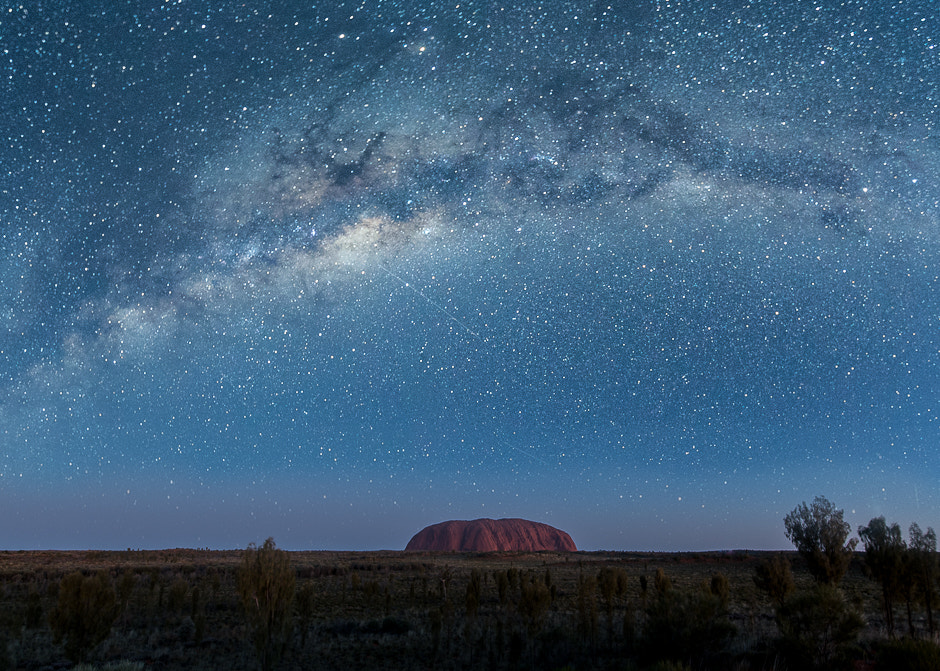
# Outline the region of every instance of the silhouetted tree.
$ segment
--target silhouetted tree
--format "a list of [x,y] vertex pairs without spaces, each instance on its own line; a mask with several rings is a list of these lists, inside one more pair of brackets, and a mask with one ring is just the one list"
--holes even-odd
[[922,531],[916,522],[909,527],[909,554],[911,558],[913,567],[912,576],[923,598],[927,617],[928,629],[931,638],[933,638],[936,630],[933,615],[933,607],[936,597],[935,587],[938,570],[937,547],[937,536],[932,528],[928,527],[926,532]]
[[846,542],[852,528],[843,518],[843,510],[837,508],[823,496],[817,496],[809,507],[804,501],[784,518],[786,536],[794,545],[800,554],[807,562],[810,573],[818,583],[837,585],[847,571],[857,540],[853,539]]
[[916,596],[916,592],[915,569],[912,555],[907,550],[906,546],[901,558],[901,567],[899,581],[900,589],[899,591],[905,602],[905,609],[908,628],[908,636],[914,637],[915,631],[913,616],[913,608]]
[[859,526],[858,533],[864,545],[866,569],[871,578],[880,583],[883,610],[887,629],[890,636],[894,637],[895,629],[893,606],[902,582],[906,546],[902,538],[901,531],[897,523],[887,525],[884,516],[871,519],[868,526]]
[[290,635],[292,607],[296,576],[290,567],[288,553],[276,548],[273,538],[268,538],[260,549],[252,544],[245,550],[237,578],[237,588],[246,615],[249,634],[254,645],[261,668],[265,671],[271,669],[283,653]]
[[64,577],[59,585],[57,604],[49,614],[49,621],[56,643],[64,641],[65,655],[74,662],[79,663],[84,661],[88,653],[104,640],[108,635],[119,611],[115,591],[105,573],[87,577],[80,572],[74,572]]

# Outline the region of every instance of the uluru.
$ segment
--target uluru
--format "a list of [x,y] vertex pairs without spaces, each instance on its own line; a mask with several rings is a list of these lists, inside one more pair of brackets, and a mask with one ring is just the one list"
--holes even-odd
[[480,552],[513,551],[554,551],[573,552],[577,549],[569,534],[546,524],[517,518],[496,520],[486,518],[474,520],[456,520],[443,522],[426,527],[412,537],[404,550],[409,551]]

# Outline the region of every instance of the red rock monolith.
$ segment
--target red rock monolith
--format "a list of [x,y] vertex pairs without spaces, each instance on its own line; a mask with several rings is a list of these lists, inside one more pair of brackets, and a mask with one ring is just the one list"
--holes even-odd
[[545,524],[516,518],[495,520],[486,518],[471,521],[463,520],[448,521],[428,526],[416,534],[405,547],[406,551],[479,552],[512,551],[555,551],[572,552],[578,550],[568,533]]

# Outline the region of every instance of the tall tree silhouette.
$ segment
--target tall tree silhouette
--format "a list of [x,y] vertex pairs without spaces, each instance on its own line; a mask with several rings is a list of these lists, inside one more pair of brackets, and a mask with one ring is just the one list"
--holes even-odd
[[880,583],[882,591],[882,603],[888,634],[893,637],[895,629],[893,605],[901,585],[905,559],[906,546],[902,538],[900,527],[895,523],[887,525],[884,516],[871,519],[868,526],[859,526],[858,533],[864,545],[866,569],[872,578]]
[[936,598],[935,587],[938,573],[937,538],[935,531],[929,526],[924,533],[916,522],[909,527],[909,553],[913,569],[912,574],[916,585],[921,592],[925,607],[929,634],[932,639],[936,632],[936,628],[933,615],[933,608]]
[[784,518],[786,536],[794,545],[800,554],[807,562],[810,573],[818,583],[837,585],[845,574],[851,561],[857,539],[847,540],[852,528],[843,518],[843,510],[835,508],[829,500],[822,496],[817,496],[809,507],[804,501]]

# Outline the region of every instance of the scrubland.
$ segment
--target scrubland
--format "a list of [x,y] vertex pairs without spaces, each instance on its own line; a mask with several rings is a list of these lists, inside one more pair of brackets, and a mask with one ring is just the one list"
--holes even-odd
[[[732,552],[681,554],[603,552],[525,553],[286,552],[295,585],[282,637],[275,640],[276,655],[261,659],[238,587],[244,551],[176,550],[160,551],[0,552],[0,669],[59,669],[82,660],[85,668],[217,669],[712,669],[919,668],[917,659],[936,660],[937,648],[929,639],[925,612],[919,600],[898,604],[898,638],[887,636],[879,586],[865,575],[863,555],[857,553],[835,595],[820,593],[797,553]],[[53,622],[62,620],[64,580],[77,572],[96,579],[94,588],[111,596],[83,620],[106,617],[104,638],[76,654],[79,632],[55,630]],[[792,567],[792,587],[780,602],[754,581],[759,567],[782,555]],[[847,631],[838,630],[848,612]]]

